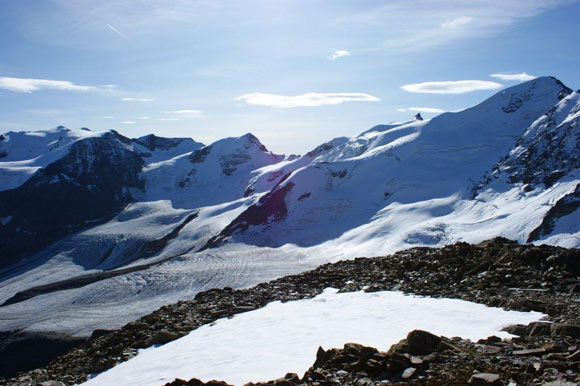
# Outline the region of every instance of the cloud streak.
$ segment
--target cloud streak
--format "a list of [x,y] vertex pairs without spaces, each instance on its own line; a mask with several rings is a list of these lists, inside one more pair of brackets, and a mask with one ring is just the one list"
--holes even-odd
[[441,28],[448,29],[455,29],[462,26],[466,25],[472,22],[474,20],[470,17],[462,16],[455,19],[448,21],[445,22],[441,24]]
[[129,38],[124,34],[117,29],[111,25],[110,24],[106,24],[106,26],[112,30],[112,31],[121,36],[127,40],[129,40]]
[[335,50],[332,55],[327,58],[330,60],[335,60],[342,57],[350,56],[351,54],[352,53],[346,50],[340,49],[339,50]]
[[236,100],[242,101],[248,104],[280,108],[309,107],[316,107],[326,105],[336,105],[348,102],[376,102],[381,100],[369,94],[361,93],[309,93],[293,96],[289,96],[256,92],[239,96]]
[[182,109],[184,110],[180,110],[166,111],[165,114],[176,114],[181,115],[198,116],[202,116],[203,114],[204,113],[200,110],[194,109]]
[[427,82],[412,84],[407,84],[400,87],[405,91],[415,93],[438,94],[460,94],[482,90],[491,90],[503,87],[503,85],[492,81],[470,80],[464,80],[460,81],[449,81]]
[[153,100],[154,99],[150,98],[132,97],[126,97],[122,98],[123,101],[134,102],[152,102]]
[[492,74],[489,76],[495,78],[505,81],[517,81],[522,82],[531,80],[536,78],[536,76],[530,75],[524,72],[523,73],[515,74],[502,74],[498,73]]
[[56,80],[36,79],[0,77],[0,89],[4,89],[15,92],[32,93],[30,92],[46,89],[73,91],[80,91],[82,92],[99,90],[98,88],[93,86],[77,85],[69,81]]
[[433,113],[442,113],[446,111],[438,108],[424,107],[409,107],[407,108],[403,108],[397,109],[397,111],[402,112],[410,111],[414,112]]

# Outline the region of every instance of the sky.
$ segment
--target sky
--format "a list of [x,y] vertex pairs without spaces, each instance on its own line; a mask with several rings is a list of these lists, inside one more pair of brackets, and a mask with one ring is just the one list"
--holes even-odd
[[189,137],[207,144],[221,138],[253,133],[271,150],[277,153],[304,153],[335,137],[355,135],[377,124],[410,120],[418,111],[427,119],[445,111],[457,111],[476,104],[500,90],[538,76],[553,75],[575,90],[580,88],[580,40],[576,22],[580,14],[580,0],[419,0],[415,1],[303,0],[116,0],[0,0],[0,132],[15,130],[41,130],[63,125],[70,128],[87,127],[96,131],[114,129],[132,138],[152,133],[162,136]]

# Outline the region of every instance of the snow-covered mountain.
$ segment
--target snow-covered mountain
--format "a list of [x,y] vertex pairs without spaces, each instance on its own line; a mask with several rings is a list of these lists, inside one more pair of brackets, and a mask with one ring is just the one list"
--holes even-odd
[[504,90],[472,108],[426,120],[416,118],[408,122],[379,125],[350,138],[336,138],[299,157],[272,154],[252,135],[223,139],[206,146],[188,139],[173,139],[150,136],[130,140],[113,131],[105,133],[60,128],[45,132],[3,134],[0,139],[0,234],[1,249],[0,294],[0,330],[59,331],[87,336],[95,328],[116,327],[169,302],[189,297],[202,290],[218,286],[242,287],[309,268],[323,262],[358,256],[381,255],[421,244],[434,246],[457,241],[476,242],[496,236],[573,247],[580,246],[579,130],[580,96],[553,77],[542,77]]
[[[480,238],[478,229],[468,230],[475,219],[473,214],[492,205],[477,182],[498,168],[497,163],[501,158],[505,169],[509,162],[522,164],[511,167],[512,173],[544,173],[546,177],[540,187],[532,192],[521,184],[528,183],[511,177],[504,187],[519,190],[531,197],[562,188],[552,186],[579,167],[575,158],[578,153],[577,138],[573,131],[577,123],[578,96],[555,79],[546,77],[507,89],[476,106],[457,113],[444,113],[428,121],[418,120],[395,125],[380,125],[353,138],[333,140],[312,152],[313,161],[295,171],[255,206],[250,208],[212,240],[211,246],[226,239],[263,246],[281,246],[289,242],[307,248],[325,243],[330,247],[351,251],[346,255],[379,253],[394,243],[400,248],[421,244],[438,244],[445,241]],[[485,224],[491,231],[524,242],[543,216],[537,213],[521,223],[519,229],[501,229]],[[549,151],[551,160],[520,160],[524,147],[529,148],[526,157],[530,158],[541,151]],[[495,219],[496,227],[509,222],[509,216],[488,214],[475,221]],[[551,136],[541,128],[550,124]],[[506,210],[504,203],[498,207],[498,213]],[[459,210],[467,204],[470,210]],[[570,185],[563,190],[575,190]],[[499,193],[503,189],[495,188],[494,192]],[[474,196],[474,191],[483,193]]]

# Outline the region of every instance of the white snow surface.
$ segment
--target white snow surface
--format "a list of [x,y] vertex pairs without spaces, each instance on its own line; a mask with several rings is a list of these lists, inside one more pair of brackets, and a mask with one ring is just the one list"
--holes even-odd
[[235,385],[242,385],[248,382],[265,381],[281,377],[288,372],[295,372],[301,377],[315,360],[317,348],[321,345],[324,349],[341,348],[345,343],[352,342],[374,347],[384,352],[393,344],[404,338],[408,332],[414,329],[423,329],[438,335],[463,337],[475,340],[493,335],[504,337],[511,336],[499,330],[506,325],[518,323],[526,324],[545,316],[535,312],[528,313],[503,310],[460,300],[408,296],[401,293],[388,291],[369,293],[362,292],[340,293],[331,288],[312,299],[284,303],[274,302],[261,309],[237,315],[231,319],[220,319],[215,324],[203,326],[184,337],[162,346],[141,350],[136,357],[94,377],[82,385],[91,386],[121,384],[128,386],[158,386],[173,381],[176,377],[187,380],[194,377],[206,381],[213,379],[222,380]]
[[[580,114],[579,94],[558,100],[562,86],[554,79],[544,77],[506,89],[478,105],[456,113],[446,113],[429,120],[375,126],[355,137],[333,139],[303,156],[285,158],[267,151],[252,134],[224,139],[202,148],[194,142],[165,150],[152,151],[143,170],[145,188],[138,200],[110,221],[66,237],[36,255],[0,272],[0,303],[29,288],[93,272],[175,258],[145,270],[126,274],[74,289],[42,295],[0,308],[0,330],[57,331],[88,337],[94,328],[117,328],[168,303],[191,298],[200,291],[225,286],[240,288],[313,268],[323,263],[363,256],[385,255],[407,248],[419,246],[440,246],[460,241],[475,243],[501,235],[523,243],[540,224],[551,207],[580,184],[580,170],[570,170],[552,186],[513,184],[501,178],[475,190],[502,157],[518,152],[518,140],[541,138],[545,125],[567,123],[564,127],[575,127]],[[283,201],[288,214],[278,221],[270,221],[233,234],[223,245],[200,252],[196,252],[266,194],[293,184]],[[580,247],[580,209],[557,220],[553,231],[536,242],[571,247]],[[145,242],[166,236],[193,213],[198,213],[160,253],[146,259],[139,258],[138,249]],[[17,183],[15,179],[3,178],[2,173],[13,162],[27,162],[37,154],[11,155],[9,144],[19,138],[15,133],[7,133],[0,149],[8,149],[9,158],[0,159],[0,190]],[[62,135],[51,132],[21,134],[29,140],[40,141],[42,149]],[[135,151],[150,152],[147,148],[132,141]],[[2,217],[0,224],[9,224],[9,217]],[[96,134],[82,130],[77,136]],[[555,108],[552,117],[545,113]]]

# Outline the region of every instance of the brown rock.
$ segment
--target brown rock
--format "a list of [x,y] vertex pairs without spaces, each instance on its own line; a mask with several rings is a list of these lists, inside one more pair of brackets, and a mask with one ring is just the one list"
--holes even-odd
[[179,334],[165,330],[161,330],[157,332],[149,339],[148,344],[149,346],[158,344],[162,345],[177,339],[181,337]]
[[547,336],[551,335],[551,331],[552,323],[546,322],[532,322],[527,327],[529,336],[542,336],[547,335]]
[[551,325],[550,332],[551,336],[566,336],[571,337],[576,339],[580,339],[580,326],[567,324],[555,323]]
[[546,353],[546,350],[543,348],[539,348],[537,349],[530,349],[516,350],[512,352],[514,355],[523,356],[531,356],[535,355],[536,356],[541,355]]
[[520,336],[527,336],[526,325],[517,324],[515,325],[510,325],[503,328],[502,330],[507,332],[513,335]]
[[426,355],[436,351],[438,346],[441,341],[441,338],[435,335],[425,331],[421,330],[412,330],[407,336],[407,346],[408,352],[412,355]]
[[480,374],[475,374],[470,378],[469,384],[473,386],[491,386],[502,385],[502,383],[499,374],[485,373],[478,373]]

